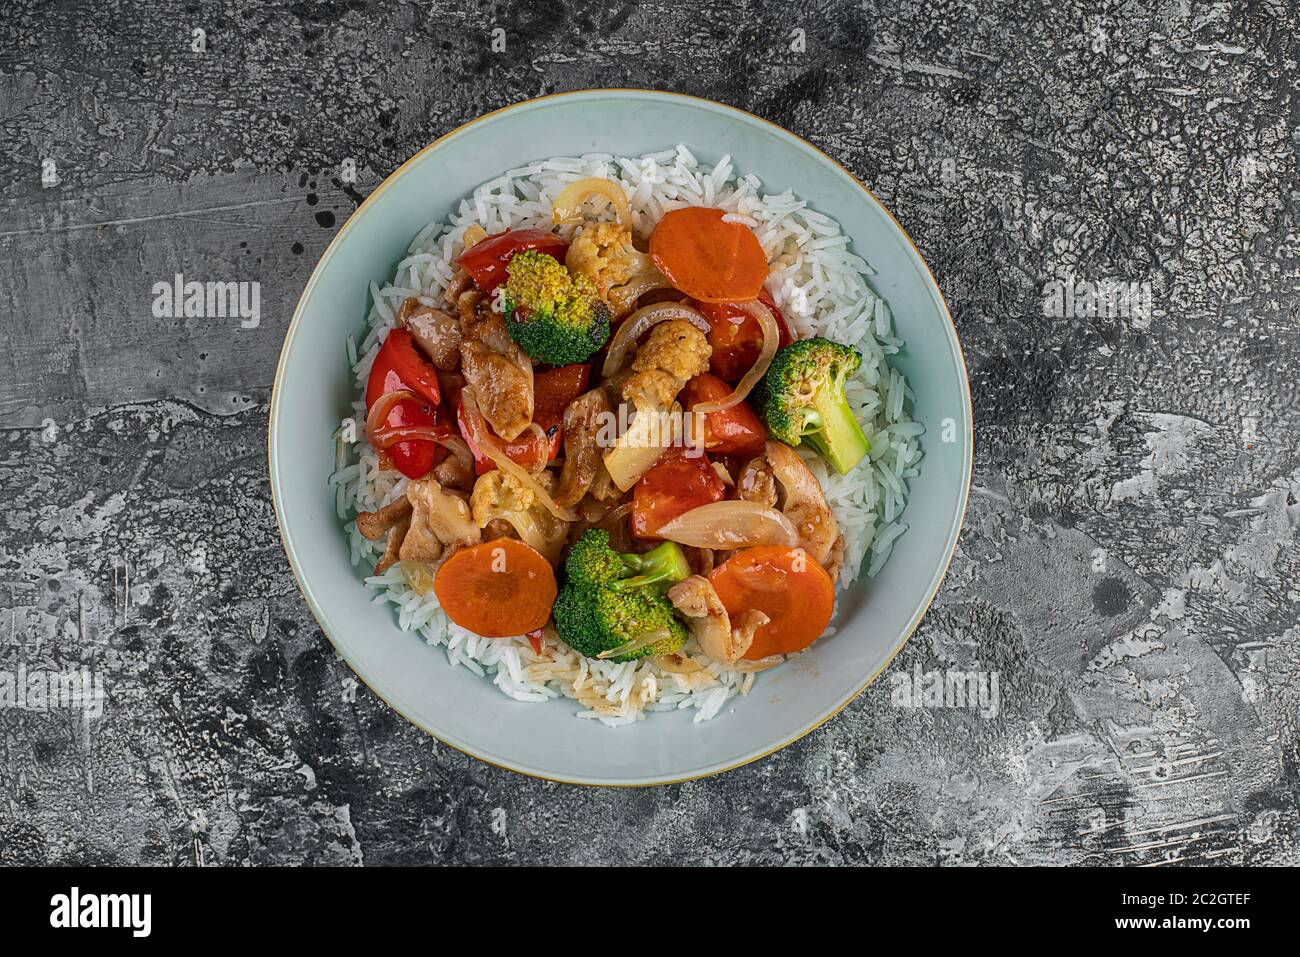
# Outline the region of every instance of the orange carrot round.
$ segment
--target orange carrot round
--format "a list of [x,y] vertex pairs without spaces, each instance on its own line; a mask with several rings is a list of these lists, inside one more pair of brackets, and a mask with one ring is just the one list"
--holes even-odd
[[712,571],[709,578],[729,615],[734,619],[750,608],[759,609],[771,620],[755,632],[754,641],[744,657],[751,660],[800,651],[816,640],[829,624],[834,609],[834,585],[826,570],[802,549],[782,546],[761,546],[742,550]]
[[669,212],[662,217],[649,238],[649,254],[654,264],[676,289],[701,302],[731,302],[753,300],[761,292],[769,271],[766,255],[752,230],[742,223],[724,222],[724,211],[706,207],[691,206]]
[[497,539],[460,550],[444,562],[436,573],[433,587],[440,605],[454,623],[484,637],[503,637],[520,635],[542,628],[548,619],[557,593],[555,576],[549,562],[531,546],[516,539]]

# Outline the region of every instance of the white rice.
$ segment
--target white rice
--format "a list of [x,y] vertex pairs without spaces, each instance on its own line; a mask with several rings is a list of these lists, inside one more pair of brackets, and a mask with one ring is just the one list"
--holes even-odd
[[[817,335],[856,346],[864,361],[846,391],[872,445],[869,457],[848,475],[834,475],[816,455],[801,452],[824,489],[845,538],[845,558],[837,586],[849,586],[865,565],[868,576],[878,574],[907,525],[901,521],[909,479],[919,474],[921,426],[907,412],[912,396],[902,375],[887,360],[904,346],[894,333],[891,309],[868,287],[869,265],[853,252],[836,221],[807,207],[789,191],[767,195],[754,174],[739,175],[728,155],[713,168],[699,162],[683,144],[668,150],[632,158],[598,154],[546,160],[511,170],[477,188],[445,222],[430,223],[418,233],[387,285],[370,284],[372,306],[360,345],[350,336],[345,351],[356,380],[358,398],[353,404],[354,431],[339,433],[337,469],[330,478],[340,519],[346,520],[352,563],[372,568],[384,548],[356,531],[355,513],[377,509],[405,491],[406,479],[392,470],[382,471],[364,436],[364,390],[370,368],[403,300],[413,296],[436,305],[452,277],[466,229],[477,223],[489,234],[512,228],[550,227],[551,202],[567,184],[590,175],[617,180],[627,192],[637,234],[644,238],[666,211],[688,205],[713,205],[754,230],[772,265],[766,288],[800,338]],[[578,716],[613,726],[631,723],[659,710],[695,709],[695,722],[713,718],[734,695],[748,693],[756,676],[746,663],[727,668],[703,656],[692,641],[681,651],[692,674],[675,674],[645,659],[621,664],[587,659],[550,639],[537,654],[527,638],[483,639],[448,621],[432,593],[422,596],[410,589],[397,566],[380,576],[365,578],[376,602],[393,604],[401,629],[418,632],[430,645],[442,645],[449,660],[491,680],[503,693],[517,700],[535,702],[563,696],[579,702]]]

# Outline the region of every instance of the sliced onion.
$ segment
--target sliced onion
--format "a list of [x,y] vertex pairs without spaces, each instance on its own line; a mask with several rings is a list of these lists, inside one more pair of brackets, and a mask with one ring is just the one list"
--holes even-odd
[[626,655],[643,650],[660,641],[671,637],[672,633],[666,627],[649,631],[617,647],[600,652],[596,656],[598,660],[605,660]]
[[654,466],[666,448],[677,443],[681,435],[681,420],[680,407],[675,404],[673,409],[657,412],[652,410],[638,411],[628,429],[611,450],[604,455],[603,460],[606,469],[617,487],[623,492],[630,490],[641,477]]
[[657,269],[651,272],[632,278],[622,285],[612,288],[607,295],[611,305],[619,313],[632,305],[644,294],[659,289],[672,288],[671,284]]
[[737,304],[740,308],[758,321],[764,333],[763,345],[759,357],[749,371],[745,374],[731,394],[718,400],[700,403],[692,410],[705,415],[730,409],[745,399],[767,370],[778,347],[780,334],[774,317],[771,311],[759,301],[755,300]]
[[435,440],[441,445],[446,448],[464,465],[472,469],[473,465],[473,455],[468,445],[462,437],[453,434],[443,436]]
[[798,544],[798,532],[788,518],[778,511],[760,503],[741,500],[725,500],[696,507],[680,515],[661,526],[656,533],[661,537],[681,544],[704,548],[727,550],[770,545],[793,547]]
[[558,562],[559,548],[563,540],[548,542],[536,517],[528,511],[512,511],[493,516],[503,520],[510,524],[524,542],[546,558],[553,566]]
[[703,671],[704,667],[692,657],[675,654],[657,656],[652,659],[653,663],[669,673],[687,675]]
[[410,441],[426,441],[439,442],[448,435],[445,429],[439,430],[432,426],[405,426],[389,428],[384,424],[394,406],[399,402],[410,399],[421,403],[426,400],[409,390],[398,389],[384,394],[373,403],[367,415],[365,431],[367,439],[371,446],[377,450],[386,449],[399,442]]
[[581,219],[580,209],[586,198],[594,193],[607,199],[613,206],[616,211],[619,223],[627,230],[632,230],[632,217],[627,197],[621,185],[611,180],[598,177],[590,177],[576,181],[565,188],[553,201],[552,219],[555,224],[574,222]]
[[421,596],[429,594],[433,590],[434,570],[427,563],[409,560],[403,560],[398,563],[398,567],[410,588]]
[[574,511],[559,506],[534,475],[526,470],[507,455],[496,437],[490,433],[479,409],[473,387],[466,385],[461,393],[467,426],[471,433],[468,437],[480,451],[506,473],[511,475],[531,490],[550,513],[561,520],[568,522],[578,521],[579,517]]
[[627,352],[646,331],[661,322],[673,319],[681,319],[689,322],[707,335],[711,328],[707,319],[697,310],[681,303],[663,302],[646,306],[631,314],[619,327],[610,341],[601,376],[608,377],[622,369]]
[[785,655],[773,655],[758,659],[751,660],[742,659],[733,665],[735,670],[744,673],[755,673],[767,670],[780,664],[785,660]]

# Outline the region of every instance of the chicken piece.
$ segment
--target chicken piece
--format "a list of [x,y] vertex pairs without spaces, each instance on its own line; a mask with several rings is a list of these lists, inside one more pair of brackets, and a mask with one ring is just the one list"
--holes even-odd
[[461,295],[472,287],[473,281],[464,268],[458,265],[448,286],[444,291],[444,299],[449,306],[457,306]]
[[763,455],[756,455],[743,466],[736,479],[736,493],[738,499],[754,502],[774,508],[778,500],[776,482],[770,465]]
[[514,440],[528,427],[533,418],[534,402],[532,362],[509,336],[502,318],[487,308],[481,293],[475,291],[462,294],[459,302],[462,336],[460,351],[462,372],[468,385],[474,388],[480,410],[494,433],[506,441]]
[[465,340],[473,339],[481,342],[489,348],[504,355],[512,355],[521,351],[507,331],[503,316],[493,311],[489,301],[481,292],[474,290],[462,294],[458,303],[458,312],[461,324],[462,334]]
[[623,492],[617,487],[602,460],[591,486],[590,495],[595,501],[604,504],[614,502],[622,496]]
[[460,321],[448,312],[425,305],[415,298],[408,298],[403,303],[396,317],[397,325],[408,330],[417,344],[437,369],[447,372],[454,370],[460,361],[460,347],[462,336]]
[[715,566],[714,551],[709,548],[690,546],[682,546],[687,558],[688,564],[694,574],[703,576],[707,576]]
[[699,575],[693,575],[674,585],[667,593],[667,597],[677,611],[685,617],[691,633],[707,656],[723,664],[732,664],[743,656],[752,644],[755,630],[770,619],[760,611],[751,608],[744,615],[744,628],[733,628],[726,609],[709,580]]
[[839,533],[838,524],[827,502],[823,491],[816,478],[796,452],[784,443],[769,440],[766,444],[765,455],[781,492],[781,510],[795,527],[799,535],[800,545],[821,565],[826,566]]
[[752,645],[756,631],[771,621],[770,617],[759,609],[751,608],[744,611],[737,619],[732,621],[732,638],[733,646],[742,649],[738,657],[743,656]]
[[385,551],[374,567],[374,575],[381,575],[385,572],[400,559],[400,549],[410,525],[410,517],[408,513],[390,527],[388,534]]
[[446,458],[433,469],[432,475],[444,489],[450,489],[458,491],[469,492],[473,487],[475,472],[472,458],[467,460],[458,454],[453,454]]
[[563,415],[564,462],[554,498],[557,504],[566,508],[575,506],[591,488],[602,466],[602,450],[598,443],[598,437],[612,410],[609,400],[604,390],[597,388],[586,393],[569,404]]
[[470,340],[461,345],[462,368],[468,385],[472,386],[481,412],[495,434],[506,441],[513,440],[526,430],[532,420],[534,400],[531,375],[525,372],[515,362],[478,341]]
[[480,541],[481,533],[478,525],[473,521],[469,505],[464,497],[444,490],[435,479],[423,479],[410,482],[407,487],[407,496],[412,506],[409,528],[399,552],[401,560],[435,563],[444,557],[444,546],[455,544],[473,544]]
[[407,497],[403,495],[394,501],[373,512],[359,512],[356,522],[357,529],[364,538],[373,541],[377,541],[401,520],[409,516],[412,506]]

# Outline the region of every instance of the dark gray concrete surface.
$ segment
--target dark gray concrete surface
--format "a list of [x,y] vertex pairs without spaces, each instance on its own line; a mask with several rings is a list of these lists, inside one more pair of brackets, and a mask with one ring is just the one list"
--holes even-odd
[[[1115,2],[643,3],[212,2],[7,0],[0,18],[0,295],[5,347],[0,378],[0,670],[93,668],[109,689],[104,715],[0,709],[0,862],[153,864],[586,862],[1072,864],[1298,863],[1297,678],[1300,667],[1300,388],[1297,9],[1292,2]],[[808,138],[845,163],[891,208],[927,257],[950,302],[970,363],[976,420],[975,484],[962,542],[938,601],[890,672],[829,725],[775,756],[719,778],[640,792],[583,790],[531,780],[478,763],[426,738],[359,685],[329,647],[296,590],[277,538],[264,463],[269,387],[290,311],[317,257],[366,192],[424,143],[484,111],[539,94],[593,86],[646,86],[698,94],[752,110]],[[261,282],[262,324],[154,317],[152,286],[180,272],[192,279]],[[890,676],[918,668],[997,671],[999,713],[894,707]],[[1063,274],[1151,284],[1151,316],[1044,316],[1045,284]],[[342,158],[358,159],[356,185],[340,180]],[[491,28],[505,29],[507,53],[490,52]]]

